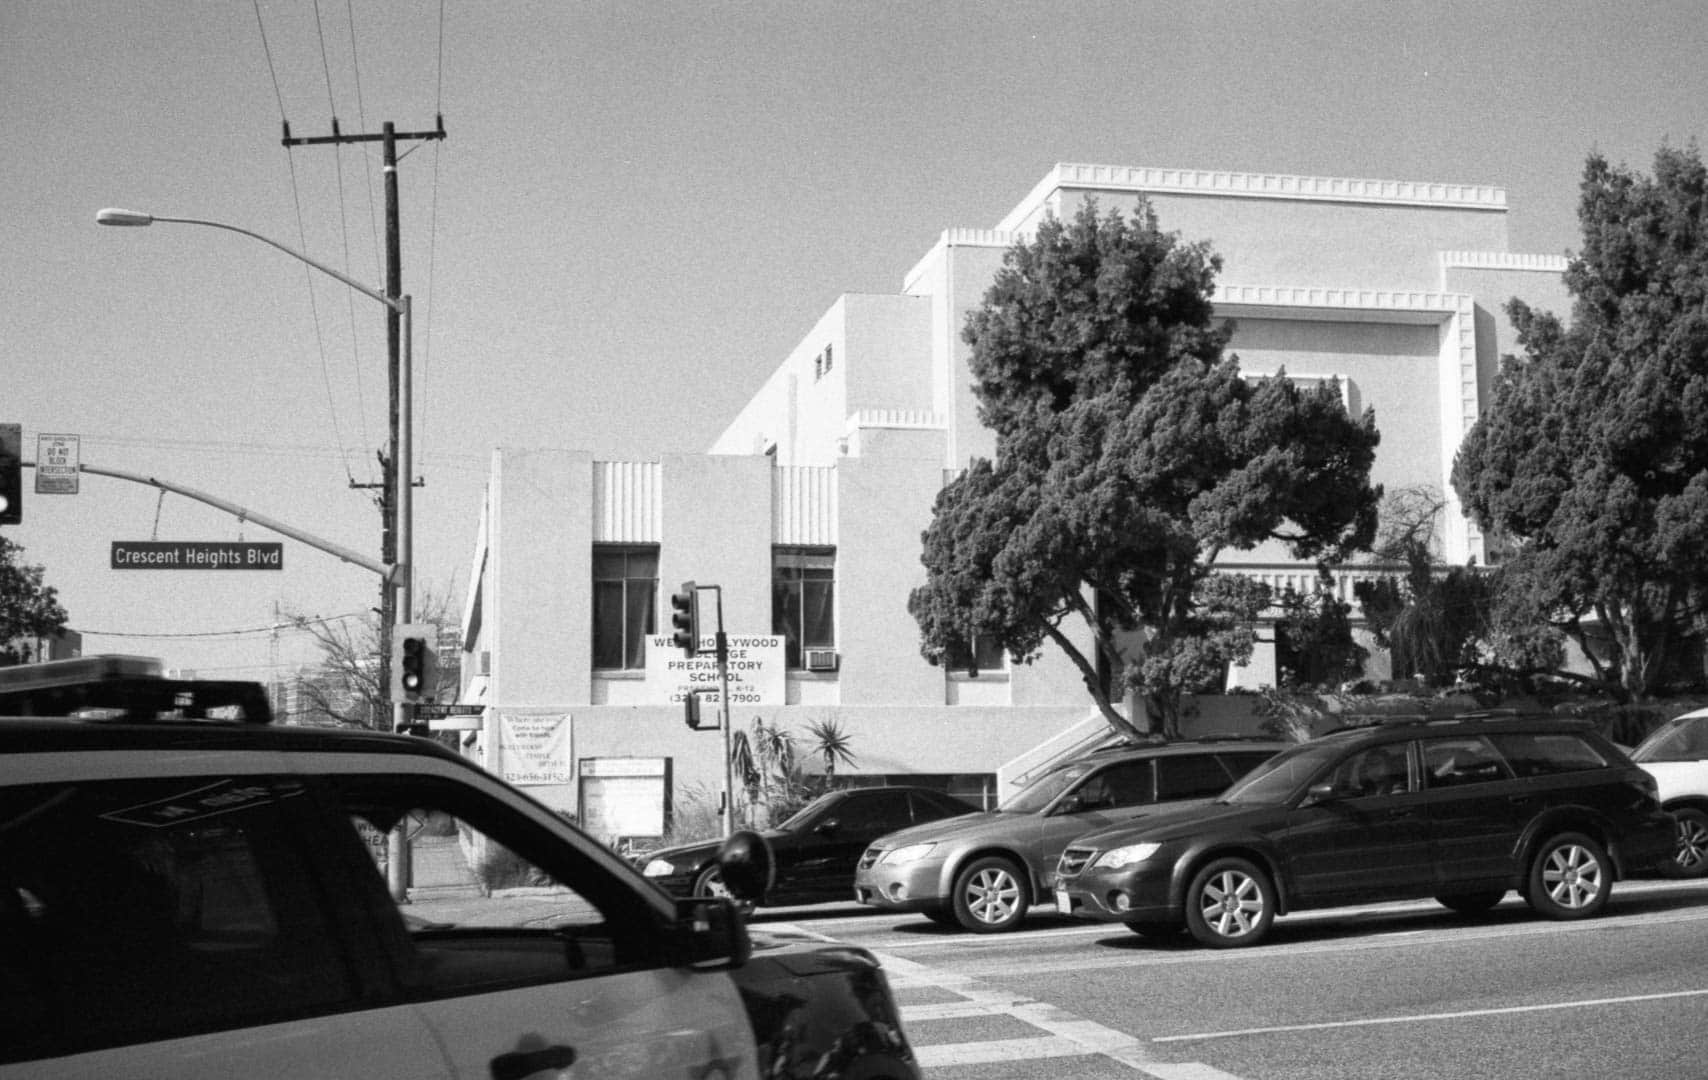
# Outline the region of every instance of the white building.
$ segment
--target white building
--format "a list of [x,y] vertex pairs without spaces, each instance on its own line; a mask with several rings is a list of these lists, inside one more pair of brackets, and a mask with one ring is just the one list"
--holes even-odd
[[[1216,316],[1236,320],[1231,348],[1249,373],[1338,380],[1351,411],[1373,406],[1382,437],[1373,479],[1391,491],[1425,485],[1449,498],[1442,552],[1450,563],[1482,556],[1482,538],[1459,511],[1449,479],[1454,452],[1477,416],[1502,353],[1517,351],[1501,308],[1515,295],[1544,310],[1569,311],[1561,257],[1509,253],[1504,190],[1486,186],[1059,164],[992,229],[950,228],[902,277],[898,293],[844,295],[819,319],[706,453],[621,463],[587,449],[499,448],[493,455],[463,623],[463,700],[488,706],[469,747],[487,764],[610,835],[654,835],[675,795],[721,789],[720,738],[685,728],[679,696],[691,674],[669,646],[645,638],[670,632],[670,594],[685,580],[717,585],[726,632],[743,639],[746,682],[731,692],[735,728],[760,720],[810,745],[809,724],[831,722],[848,736],[855,763],[838,774],[919,778],[963,794],[991,796],[1044,759],[1105,732],[1075,668],[1058,653],[1020,667],[987,656],[976,677],[925,662],[905,599],[923,579],[919,546],[937,490],[972,457],[992,454],[995,436],[978,423],[961,329],[1011,247],[1048,214],[1069,219],[1087,198],[1106,211],[1149,199],[1164,230],[1209,243],[1225,262],[1215,296]],[[1274,582],[1310,587],[1315,571],[1259,549],[1226,564]],[[1252,686],[1272,679],[1273,656],[1263,655],[1237,678]],[[1186,730],[1223,726],[1211,698]]]

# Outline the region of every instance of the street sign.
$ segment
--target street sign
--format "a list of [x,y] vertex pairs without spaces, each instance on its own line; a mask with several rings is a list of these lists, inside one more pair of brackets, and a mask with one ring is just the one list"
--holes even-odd
[[458,716],[479,716],[486,710],[486,705],[461,703],[453,704],[417,703],[414,708],[417,719],[434,719]]
[[80,440],[79,435],[55,434],[38,434],[34,490],[36,494],[77,494],[79,490]]
[[120,570],[282,570],[282,542],[116,541],[111,542],[111,569]]

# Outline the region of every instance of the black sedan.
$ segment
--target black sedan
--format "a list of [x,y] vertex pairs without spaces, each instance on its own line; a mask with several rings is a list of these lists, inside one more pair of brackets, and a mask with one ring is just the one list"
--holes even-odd
[[[914,786],[841,788],[818,797],[780,825],[762,833],[773,854],[774,878],[760,903],[772,905],[852,900],[856,865],[866,847],[878,837],[909,826],[974,812],[978,807],[933,789]],[[676,896],[728,895],[717,862],[722,838],[652,851],[635,860],[645,875]]]

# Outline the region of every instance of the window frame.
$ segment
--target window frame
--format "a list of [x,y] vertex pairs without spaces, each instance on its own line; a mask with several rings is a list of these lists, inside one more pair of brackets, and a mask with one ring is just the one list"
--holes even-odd
[[[603,674],[637,673],[646,670],[647,638],[659,632],[659,545],[594,543],[590,562],[590,624],[589,646],[591,671]],[[618,664],[609,663],[609,628],[602,626],[602,617],[609,611],[601,602],[601,585],[618,584],[620,595],[616,610],[618,640],[616,644]],[[619,576],[602,576],[601,560],[621,556],[623,573]],[[651,560],[651,577],[635,574],[630,561],[638,557]],[[643,625],[637,630],[629,624],[636,613],[644,613]],[[647,592],[644,602],[632,593],[642,581]]]
[[[807,672],[806,652],[810,650],[837,651],[837,600],[836,547],[820,545],[773,545],[771,560],[772,600],[772,634],[784,638],[785,670],[791,673]],[[808,641],[808,586],[815,583],[823,587],[828,594],[821,602],[824,620],[828,625],[828,635],[816,635]],[[807,573],[828,573],[826,578],[807,578]],[[797,633],[790,633],[790,623],[785,614],[792,616]],[[826,565],[810,566],[807,562],[820,559]],[[790,560],[796,560],[795,565],[787,565]]]

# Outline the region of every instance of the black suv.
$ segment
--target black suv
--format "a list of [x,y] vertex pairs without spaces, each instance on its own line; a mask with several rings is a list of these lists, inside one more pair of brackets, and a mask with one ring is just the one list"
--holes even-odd
[[[918,1080],[885,974],[868,951],[754,941],[728,898],[673,899],[560,815],[427,738],[270,724],[266,695],[258,685],[163,679],[158,661],[109,657],[0,669],[0,1076],[466,1078],[544,1075],[743,1078],[836,1075]],[[733,891],[745,896],[767,877],[766,850],[756,834],[736,834],[724,868]]]
[[1063,851],[1056,878],[1056,905],[1064,915],[1124,923],[1145,936],[1187,931],[1212,948],[1251,945],[1264,938],[1278,913],[1375,901],[1432,897],[1460,913],[1488,910],[1515,888],[1538,913],[1559,920],[1592,916],[1604,907],[1615,879],[1658,872],[1671,858],[1675,827],[1657,803],[1655,781],[1585,721],[1549,717],[1483,716],[1397,722],[1340,731],[1297,746],[1261,765],[1212,804],[1081,835]]

